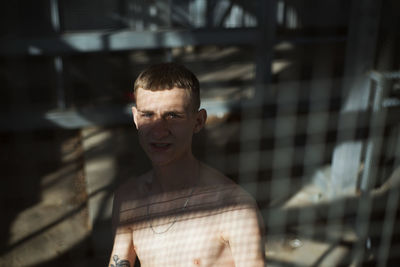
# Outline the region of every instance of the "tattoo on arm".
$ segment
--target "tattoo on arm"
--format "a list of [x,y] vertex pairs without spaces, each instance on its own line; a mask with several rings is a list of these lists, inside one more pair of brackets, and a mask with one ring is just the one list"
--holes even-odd
[[111,264],[110,267],[130,267],[130,262],[128,260],[120,259],[119,259],[118,255],[114,255],[113,258],[114,264]]

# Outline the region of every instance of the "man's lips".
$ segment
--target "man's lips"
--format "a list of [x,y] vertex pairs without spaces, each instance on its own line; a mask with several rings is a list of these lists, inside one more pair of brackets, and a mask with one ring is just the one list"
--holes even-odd
[[168,149],[171,145],[171,143],[157,142],[151,142],[150,145],[151,149],[157,151],[164,151]]

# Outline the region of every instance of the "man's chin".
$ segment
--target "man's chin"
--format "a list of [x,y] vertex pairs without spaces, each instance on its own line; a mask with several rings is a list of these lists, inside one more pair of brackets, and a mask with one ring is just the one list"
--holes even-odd
[[153,166],[161,166],[170,164],[170,163],[172,159],[172,155],[169,153],[163,152],[165,153],[155,152],[151,152],[151,151],[146,154],[152,163]]
[[151,158],[152,165],[155,167],[161,167],[170,165],[172,163],[170,159],[165,159],[155,158]]

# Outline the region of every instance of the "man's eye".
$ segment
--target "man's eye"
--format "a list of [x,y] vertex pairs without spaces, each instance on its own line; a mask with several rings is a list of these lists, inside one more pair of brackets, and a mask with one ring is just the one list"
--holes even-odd
[[179,118],[180,116],[174,113],[168,113],[167,116],[168,120],[169,119]]
[[152,116],[152,114],[150,113],[142,113],[141,116],[145,118],[151,118]]

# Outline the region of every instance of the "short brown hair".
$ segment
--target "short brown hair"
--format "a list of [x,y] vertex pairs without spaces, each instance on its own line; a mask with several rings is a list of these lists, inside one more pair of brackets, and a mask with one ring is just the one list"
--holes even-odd
[[134,84],[134,95],[136,101],[136,96],[138,88],[141,88],[145,90],[157,91],[160,90],[169,90],[175,88],[179,88],[184,89],[189,91],[193,107],[195,111],[199,109],[200,105],[200,89],[199,82],[196,76],[189,70],[185,66],[175,63],[160,63],[151,66],[141,72],[136,80]]

